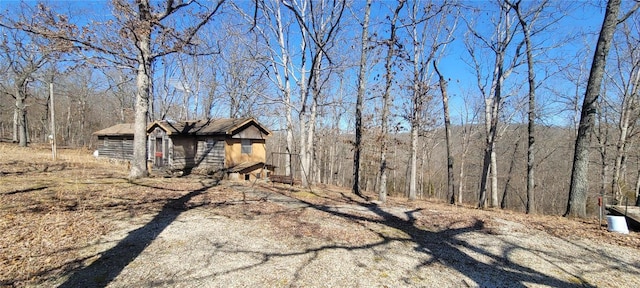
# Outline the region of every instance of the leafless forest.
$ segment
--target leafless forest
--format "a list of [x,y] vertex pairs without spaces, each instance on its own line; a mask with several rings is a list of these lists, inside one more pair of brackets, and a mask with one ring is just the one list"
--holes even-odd
[[[160,119],[180,120],[225,117],[254,117],[276,132],[268,141],[268,163],[277,165],[279,174],[294,174],[304,185],[327,184],[374,192],[384,201],[386,195],[439,199],[448,202],[542,214],[581,216],[596,213],[598,195],[604,195],[606,203],[640,204],[640,157],[638,132],[640,69],[640,17],[637,1],[532,1],[510,0],[476,1],[362,1],[340,0],[175,1],[117,0],[87,4],[76,2],[0,2],[0,31],[0,139],[23,146],[54,141],[60,147],[86,147],[89,154],[96,146],[92,132],[119,123],[134,123],[143,129],[149,121]],[[129,177],[146,177],[144,131],[136,128],[137,148]]]

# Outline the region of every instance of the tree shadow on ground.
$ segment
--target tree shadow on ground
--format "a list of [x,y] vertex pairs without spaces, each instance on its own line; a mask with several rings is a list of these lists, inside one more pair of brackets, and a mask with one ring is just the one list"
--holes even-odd
[[2,195],[12,195],[31,192],[37,191],[44,190],[48,188],[48,186],[39,186],[35,187],[16,190],[3,193],[0,194]]
[[193,198],[203,193],[213,186],[217,185],[217,182],[205,185],[201,188],[190,192],[180,197],[167,202],[162,209],[153,219],[143,226],[132,231],[114,247],[100,254],[100,258],[89,265],[76,271],[63,283],[59,287],[67,288],[84,287],[105,287],[111,282],[123,271],[125,267],[139,256],[144,250],[149,245],[172,223],[176,220],[179,215],[188,210],[195,208],[200,206],[188,206],[187,203]]
[[[429,260],[419,265],[415,270],[437,263],[454,269],[471,279],[474,283],[461,282],[460,285],[467,285],[485,287],[525,287],[532,283],[555,287],[594,287],[581,279],[576,274],[571,281],[559,279],[511,261],[508,255],[514,250],[519,249],[526,250],[526,248],[509,243],[508,247],[498,256],[485,249],[461,239],[457,236],[469,233],[488,233],[482,220],[476,219],[474,223],[466,227],[453,229],[449,228],[436,232],[429,231],[416,225],[415,220],[415,214],[418,210],[405,211],[406,220],[387,211],[376,204],[368,203],[362,203],[358,204],[379,217],[377,220],[370,217],[337,211],[332,206],[315,204],[302,200],[297,199],[311,208],[315,209],[356,222],[366,222],[380,224],[390,228],[397,229],[409,235],[409,239],[389,237],[378,233],[384,240],[361,247],[338,247],[328,246],[307,250],[302,253],[315,253],[319,250],[337,248],[350,250],[367,249],[394,241],[409,241],[415,243],[415,250],[431,256]],[[478,260],[465,250],[489,260],[482,261]],[[284,255],[267,255],[266,259],[276,256],[286,256]]]
[[[394,242],[400,242],[412,244],[414,250],[427,256],[427,260],[413,267],[416,273],[437,265],[452,268],[465,277],[459,277],[460,282],[447,284],[462,287],[526,287],[534,284],[552,287],[594,287],[573,274],[572,280],[563,280],[511,261],[510,254],[517,250],[527,250],[525,248],[513,243],[507,243],[500,253],[493,253],[487,248],[469,243],[462,236],[474,233],[488,233],[483,220],[477,219],[469,225],[459,228],[448,228],[435,232],[419,227],[416,223],[418,209],[407,211],[401,217],[388,212],[385,208],[374,204],[360,203],[361,210],[354,213],[339,211],[333,206],[316,204],[298,199],[300,204],[290,209],[312,209],[328,213],[365,227],[379,236],[379,240],[361,245],[339,244],[330,244],[289,252],[269,252],[239,247],[224,248],[222,244],[213,245],[217,253],[229,254],[244,258],[237,255],[250,255],[257,261],[227,270],[214,272],[203,276],[184,279],[153,280],[146,285],[176,285],[192,283],[201,283],[217,278],[222,275],[227,275],[242,271],[248,271],[276,260],[307,255],[293,272],[293,278],[289,284],[294,287],[300,285],[305,286],[303,271],[312,265],[323,251],[361,251],[372,250],[375,254],[378,249]],[[409,236],[394,236],[381,232],[377,225],[402,231]],[[418,285],[409,276],[399,280],[408,286]],[[361,211],[368,211],[373,213],[362,214]],[[201,268],[207,269],[208,263]]]
[[[460,272],[459,282],[449,284],[454,286],[481,287],[526,287],[534,284],[552,287],[595,287],[577,276],[563,269],[569,279],[562,279],[512,261],[517,250],[529,250],[515,243],[509,243],[501,240],[504,247],[497,252],[493,247],[484,247],[466,240],[475,235],[492,234],[491,229],[487,228],[482,220],[476,219],[471,224],[458,228],[447,228],[431,231],[417,224],[419,209],[404,211],[404,215],[398,216],[398,211],[389,212],[389,208],[370,203],[354,203],[353,206],[360,209],[339,210],[341,207],[314,203],[300,199],[290,198],[281,203],[281,197],[266,197],[270,200],[291,209],[312,209],[330,214],[362,226],[378,235],[379,240],[361,245],[339,244],[330,244],[289,252],[284,251],[272,252],[236,247],[224,248],[224,245],[216,246],[215,250],[219,253],[235,255],[251,255],[257,261],[227,270],[214,272],[203,276],[185,279],[154,280],[153,285],[187,283],[199,283],[241,271],[248,271],[281,258],[308,256],[294,271],[291,286],[296,286],[303,276],[303,271],[319,258],[319,253],[326,251],[359,251],[372,250],[375,254],[376,250],[394,242],[410,243],[414,250],[427,256],[425,260],[414,267],[415,273],[421,273],[426,268],[441,266],[448,267]],[[378,225],[404,232],[402,236],[395,236],[382,232]],[[399,281],[404,281],[407,286],[417,285],[411,277],[404,277]],[[264,197],[263,193],[286,195],[269,188],[270,192],[255,193],[255,197]]]
[[[570,281],[557,278],[531,268],[523,266],[510,260],[510,254],[516,249],[527,249],[511,242],[499,253],[493,253],[487,248],[467,242],[464,236],[475,233],[488,233],[483,221],[476,219],[472,224],[459,228],[448,228],[434,232],[419,226],[416,222],[419,209],[407,211],[399,217],[396,212],[390,213],[388,209],[371,203],[358,203],[353,205],[361,207],[360,211],[348,212],[341,211],[330,205],[321,205],[298,199],[291,199],[286,201],[298,201],[297,205],[288,204],[291,209],[315,209],[366,227],[371,223],[402,231],[408,236],[395,237],[376,232],[381,240],[361,245],[329,244],[293,252],[269,252],[238,249],[238,246],[225,252],[222,245],[213,247],[219,252],[242,253],[259,256],[256,262],[229,270],[217,272],[203,277],[184,279],[169,279],[162,281],[147,282],[155,285],[164,284],[193,283],[242,270],[246,271],[261,265],[265,265],[276,258],[310,255],[294,272],[293,287],[297,278],[302,277],[303,270],[317,260],[320,252],[331,250],[343,250],[352,251],[373,249],[398,241],[412,244],[414,250],[425,255],[429,258],[415,267],[416,272],[432,265],[441,265],[455,270],[467,278],[470,283],[461,278],[457,286],[502,287],[524,287],[533,283],[554,287],[594,287],[576,277]],[[105,287],[110,283],[134,260],[182,213],[190,208],[186,207],[190,199],[206,191],[209,187],[205,186],[165,204],[160,212],[152,220],[142,227],[131,232],[114,247],[101,254],[98,260],[74,273],[59,287]],[[413,284],[410,279],[404,279],[409,286]],[[379,229],[369,228],[372,232]],[[477,260],[478,255],[484,260]],[[365,215],[362,211],[371,213]]]
[[[505,250],[502,255],[498,256],[458,238],[459,235],[475,232],[486,233],[483,221],[476,219],[474,223],[467,227],[452,229],[447,229],[437,232],[431,232],[416,226],[415,221],[415,210],[405,212],[408,221],[386,211],[376,204],[360,204],[381,218],[377,223],[405,232],[410,237],[410,241],[416,244],[415,250],[430,255],[431,259],[423,263],[416,269],[436,263],[455,269],[476,283],[463,283],[469,285],[478,285],[482,287],[508,287],[526,287],[525,283],[533,283],[556,287],[592,287],[584,283],[577,284],[552,277],[513,262],[508,257],[509,249]],[[353,219],[357,219],[361,217],[330,210],[327,206],[310,205],[311,207],[339,216]],[[474,258],[462,250],[467,250],[490,259],[489,264]],[[366,218],[361,220],[371,221]]]

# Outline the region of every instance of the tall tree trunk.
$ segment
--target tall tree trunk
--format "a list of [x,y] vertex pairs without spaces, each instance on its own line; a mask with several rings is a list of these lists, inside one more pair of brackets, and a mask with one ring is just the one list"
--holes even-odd
[[[306,151],[307,155],[306,157],[308,162],[306,167],[309,167],[310,175],[311,176],[309,180],[310,184],[315,184],[319,182],[319,172],[318,168],[320,164],[317,162],[316,153],[315,132],[316,126],[316,122],[318,103],[318,97],[320,97],[320,92],[317,88],[318,86],[314,85],[313,97],[309,119],[308,132],[307,150]],[[321,68],[320,64],[322,56],[322,51],[318,55],[318,63],[317,68],[314,73],[315,77],[314,82],[316,85],[320,75]]]
[[14,116],[14,141],[17,142],[20,147],[27,147],[28,143],[28,134],[26,103],[25,103],[27,95],[27,88],[28,82],[27,78],[20,77],[22,78],[17,79],[15,99]]
[[307,112],[304,110],[299,114],[300,126],[300,131],[299,135],[300,143],[300,149],[299,153],[300,163],[300,169],[302,186],[306,188],[309,184],[308,176],[309,178],[309,169],[306,149],[307,145],[307,131],[309,123],[306,116]]
[[[515,54],[513,59],[505,66],[505,57],[513,39],[514,32],[510,12],[511,9],[506,1],[497,1],[500,9],[499,14],[494,21],[494,32],[490,38],[480,36],[479,32],[474,32],[474,36],[476,37],[494,53],[494,63],[491,84],[488,94],[485,90],[486,89],[481,76],[480,65],[476,57],[473,46],[468,46],[469,52],[473,58],[476,69],[477,84],[484,98],[485,118],[485,143],[483,159],[483,165],[481,173],[480,193],[478,195],[478,207],[484,208],[489,204],[490,208],[499,206],[497,183],[498,176],[497,161],[495,151],[498,138],[497,130],[503,101],[502,96],[503,83],[517,65],[519,55]],[[487,204],[487,191],[489,188],[489,183],[491,183],[491,194],[489,200]]]
[[152,61],[150,46],[151,40],[151,17],[147,3],[147,8],[140,8],[141,25],[145,25],[141,30],[137,44],[139,51],[137,58],[138,63],[136,83],[137,87],[135,110],[133,156],[129,178],[134,179],[148,176],[147,161],[147,132],[146,134],[149,104],[151,71]]
[[521,27],[522,27],[525,44],[527,62],[528,88],[528,136],[527,159],[527,190],[526,195],[527,195],[525,211],[528,214],[532,214],[536,213],[535,204],[535,180],[534,176],[535,160],[535,119],[536,115],[535,84],[535,77],[533,55],[530,29],[523,16],[520,9],[520,0],[514,6]]
[[597,43],[583,102],[578,133],[575,143],[573,164],[572,169],[569,195],[565,217],[586,217],[586,205],[588,190],[589,137],[593,129],[597,102],[600,92],[607,57],[618,21],[617,17],[620,9],[621,0],[609,0],[606,8],[604,20],[602,26]]
[[[529,84],[530,88],[529,95],[528,128],[528,138],[527,161],[527,188],[526,213],[529,214],[536,214],[535,187],[535,119],[536,115],[535,108],[536,103],[535,100],[535,90],[534,77],[532,65],[532,59],[529,68]],[[531,58],[529,49],[527,49],[528,58]]]
[[365,14],[361,38],[361,47],[360,64],[358,76],[358,85],[355,116],[355,136],[354,151],[353,180],[352,192],[357,195],[362,197],[360,182],[360,168],[362,144],[362,135],[363,131],[362,122],[362,113],[364,98],[366,83],[367,55],[369,21],[371,9],[371,4],[372,0],[367,0],[365,8]]
[[[300,132],[299,136],[300,146],[299,152],[301,180],[303,187],[307,187],[309,184],[308,180],[309,170],[307,155],[306,150],[308,145],[306,136],[309,123],[307,118],[308,108],[308,100],[309,92],[307,86],[307,72],[306,49],[307,51],[306,41],[307,33],[305,29],[301,29],[302,37],[300,45],[300,51],[302,54],[299,84],[300,94],[302,106],[299,114]],[[304,17],[304,10],[303,15]]]
[[466,150],[464,147],[463,150],[461,157],[460,155],[459,179],[457,203],[460,204],[464,203],[463,202],[464,184],[465,177],[464,170],[466,155]]
[[19,119],[20,112],[18,99],[16,99],[16,103],[14,107],[13,120],[12,131],[13,129],[12,138],[12,142],[17,143],[19,138]]
[[20,147],[27,147],[27,136],[28,130],[27,132],[26,113],[26,109],[24,93],[19,90],[16,96],[15,109],[15,117],[14,115],[16,131],[14,135],[17,135],[16,140]]
[[[416,186],[417,162],[418,128],[419,130],[419,113],[423,88],[422,89],[421,80],[420,57],[422,52],[419,46],[415,42],[413,48],[413,88],[411,101],[410,130],[410,150],[408,170],[409,174],[408,193],[408,200],[415,200],[417,196]],[[411,24],[412,28],[411,34],[413,41],[418,42],[417,26],[415,22]],[[414,19],[415,19],[416,8],[419,3],[415,2],[413,6]]]
[[635,74],[631,76],[631,92],[624,92],[619,121],[618,124],[619,134],[616,147],[616,158],[613,170],[611,187],[614,198],[619,203],[622,201],[623,195],[621,187],[625,183],[620,183],[621,173],[623,169],[625,156],[627,149],[627,139],[630,129],[633,124],[631,122],[632,114],[636,107],[636,98],[638,95],[638,86],[640,83],[640,72],[636,71]]
[[447,197],[450,204],[455,204],[456,200],[455,193],[454,180],[454,159],[452,153],[451,132],[448,100],[447,87],[447,82],[443,76],[438,69],[435,60],[433,63],[434,69],[437,74],[439,78],[439,84],[441,92],[442,98],[444,119],[445,129],[445,135],[447,158]]
[[417,178],[417,156],[418,134],[418,128],[417,119],[418,115],[417,111],[414,111],[414,116],[416,120],[412,120],[410,136],[410,154],[409,177],[409,191],[408,200],[415,200],[417,197],[417,184],[416,186]]
[[55,112],[55,108],[54,93],[53,89],[54,86],[53,81],[53,77],[51,77],[51,81],[49,84],[49,94],[50,102],[48,102],[50,106],[50,139],[52,147],[52,158],[55,162],[57,159],[57,142],[56,135]]
[[[278,4],[274,5],[274,13],[276,24],[276,28],[274,29],[276,32],[277,40],[280,51],[280,58],[283,63],[277,63],[276,58],[272,58],[275,74],[278,79],[278,85],[283,95],[283,103],[285,112],[286,126],[286,143],[285,168],[285,175],[289,176],[293,176],[292,163],[292,156],[294,153],[294,127],[292,114],[291,91],[291,77],[289,68],[290,60],[288,49],[285,40],[285,28],[282,21],[282,14],[279,2]],[[282,73],[275,67],[282,66]]]
[[382,202],[386,202],[387,194],[387,179],[388,167],[386,154],[388,147],[388,124],[389,112],[391,104],[391,88],[393,81],[393,75],[392,68],[393,64],[392,60],[395,55],[396,33],[396,24],[400,10],[401,10],[405,2],[400,0],[396,8],[390,23],[390,36],[387,43],[388,48],[386,57],[385,58],[385,73],[386,78],[385,89],[383,96],[383,104],[381,120],[381,137],[379,138],[380,142],[380,163],[378,185],[379,200]]
[[489,97],[485,99],[485,147],[483,159],[483,165],[480,190],[479,201],[478,207],[486,208],[487,193],[489,180],[491,180],[491,200],[489,204],[490,207],[496,207],[499,205],[497,192],[497,161],[495,151],[495,147],[497,139],[497,131],[499,118],[500,106],[502,102],[502,94],[501,96],[503,81],[505,76],[503,71],[505,50],[496,50],[495,65],[493,75],[492,85],[490,90]]
[[[491,174],[496,174],[496,172],[492,170],[492,154],[494,156],[495,140],[497,129],[497,116],[494,116],[494,112],[497,113],[497,108],[498,104],[495,103],[499,100],[493,98],[485,99],[485,121],[488,121],[485,124],[485,145],[483,159],[483,165],[481,177],[480,189],[478,207],[482,208],[486,208],[487,204],[487,189]],[[493,208],[493,203],[490,204]]]
[[490,207],[499,207],[498,187],[498,177],[497,158],[497,154],[495,150],[495,142],[497,137],[494,137],[494,141],[492,145],[490,160],[491,160],[490,176],[491,180],[491,196]]

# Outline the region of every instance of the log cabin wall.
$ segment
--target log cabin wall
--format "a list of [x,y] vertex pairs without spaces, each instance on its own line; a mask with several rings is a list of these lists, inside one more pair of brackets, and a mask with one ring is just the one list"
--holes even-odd
[[117,136],[99,136],[98,155],[101,157],[106,157],[114,159],[123,160],[132,160],[133,156],[133,137]]
[[197,137],[189,136],[171,136],[172,149],[170,149],[172,153],[170,162],[172,169],[181,170],[181,169],[202,168],[216,170],[225,168],[225,143],[223,139],[219,137],[209,136],[201,136]]
[[192,137],[178,136],[171,137],[172,143],[172,149],[171,168],[176,170],[180,170],[194,167],[195,162],[196,144],[195,138]]
[[197,138],[196,161],[194,167],[211,169],[214,170],[225,169],[225,142],[223,138],[211,136],[202,136]]

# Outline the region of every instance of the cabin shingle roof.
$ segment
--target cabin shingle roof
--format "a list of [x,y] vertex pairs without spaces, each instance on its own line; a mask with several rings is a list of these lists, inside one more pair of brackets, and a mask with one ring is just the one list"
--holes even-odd
[[[160,121],[155,121],[149,124],[146,132],[151,132],[155,127],[159,127],[167,132],[167,134],[197,135],[233,135],[239,131],[250,125],[254,125],[266,135],[271,135],[270,131],[260,124],[253,118],[223,118],[219,119],[202,120],[188,121],[170,121],[166,120]],[[124,123],[115,125],[92,133],[97,136],[125,136],[134,135],[134,123]]]
[[149,133],[157,126],[164,130],[169,134],[198,135],[232,135],[240,129],[252,124],[259,128],[261,131],[267,135],[272,133],[252,118],[223,118],[221,119],[198,120],[192,121],[156,121],[151,124],[147,130]]
[[124,124],[119,124],[100,130],[93,133],[93,135],[100,136],[121,136],[134,135],[134,124],[132,123],[122,123]]

